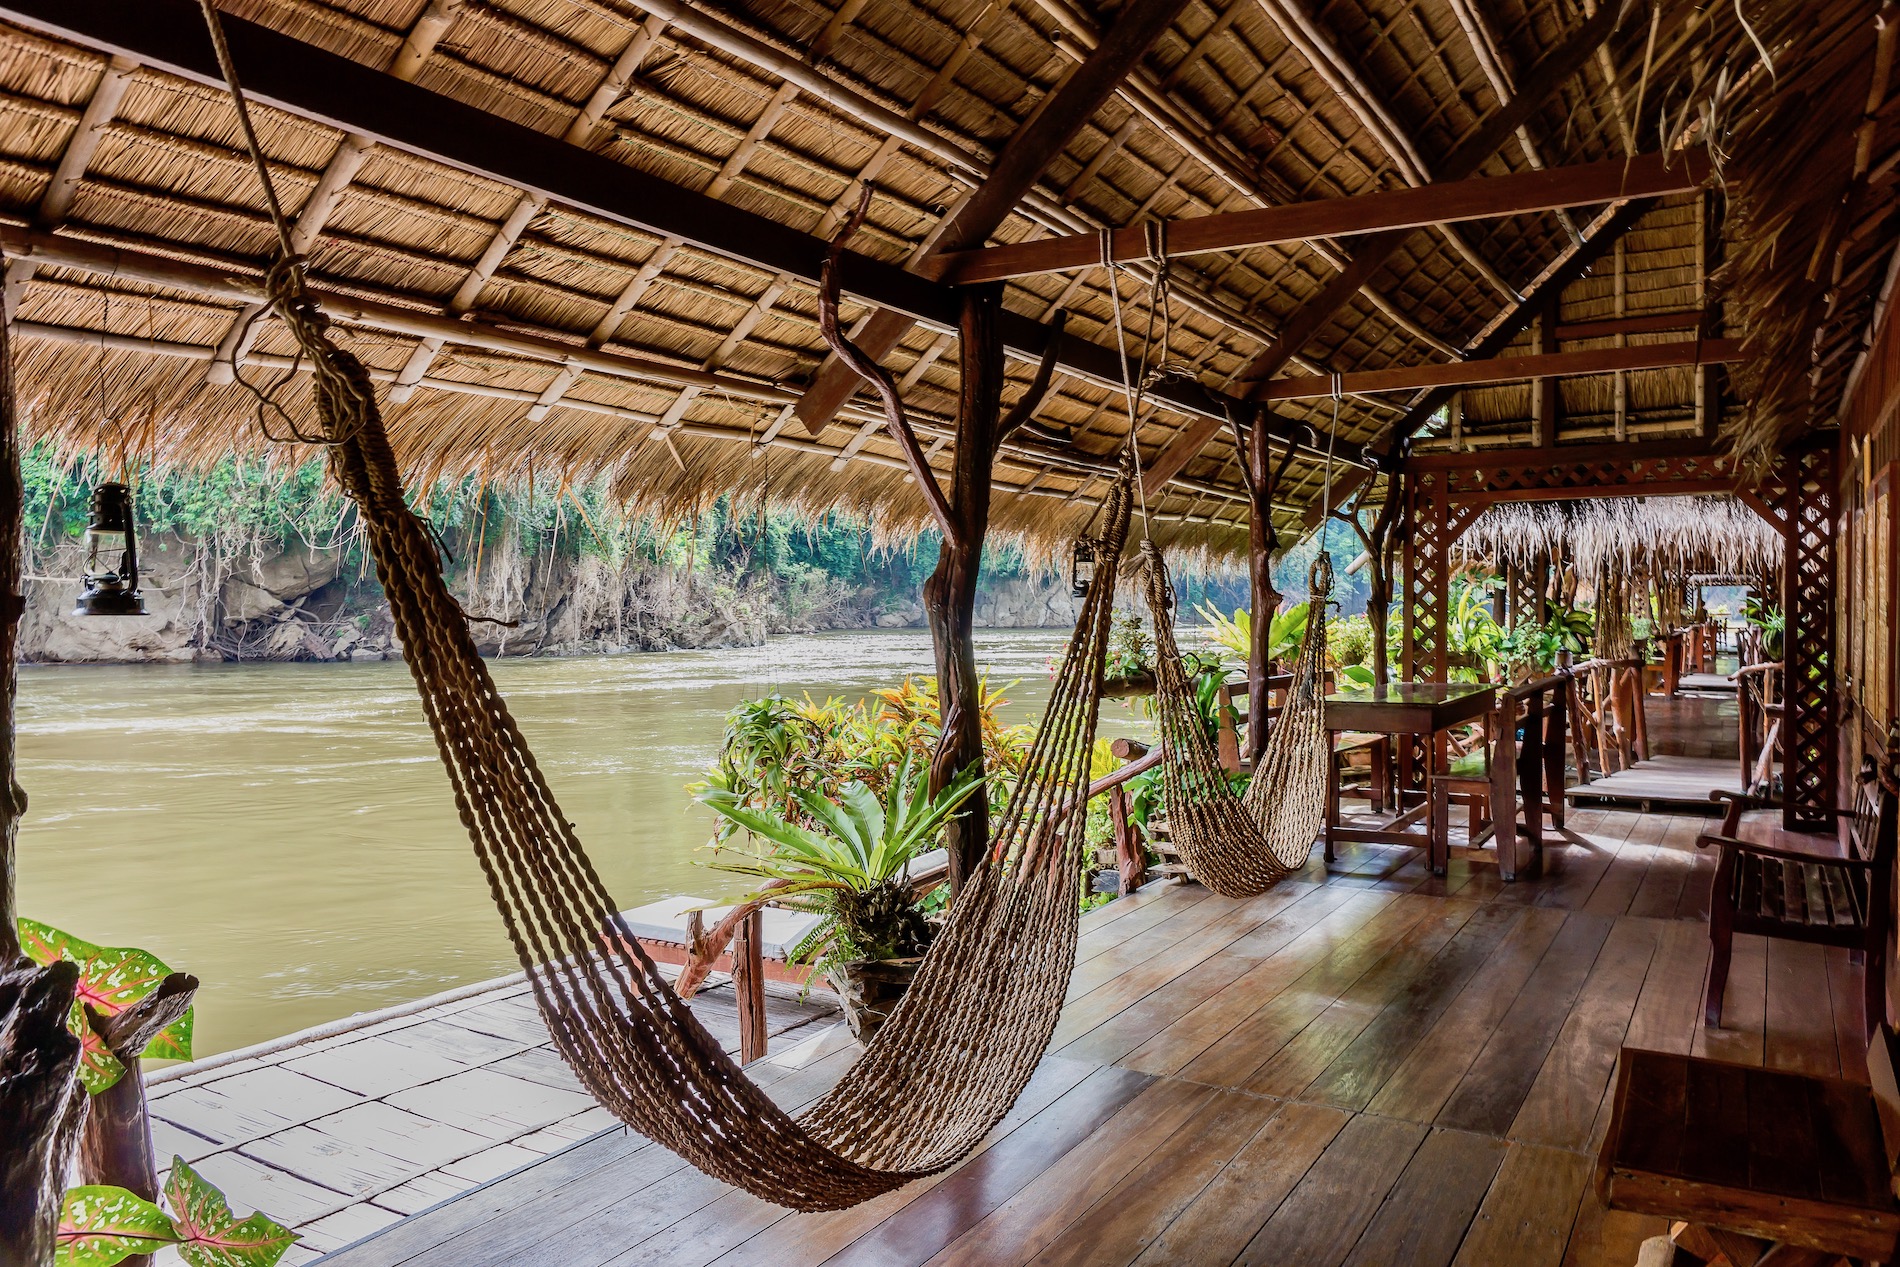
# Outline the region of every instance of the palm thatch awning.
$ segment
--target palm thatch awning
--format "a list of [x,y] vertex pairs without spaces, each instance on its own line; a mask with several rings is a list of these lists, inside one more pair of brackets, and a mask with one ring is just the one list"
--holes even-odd
[[1625,498],[1569,502],[1501,503],[1483,512],[1454,549],[1463,562],[1498,568],[1536,566],[1539,559],[1564,559],[1588,588],[1602,575],[1668,577],[1691,581],[1698,577],[1745,577],[1755,581],[1779,575],[1785,547],[1781,531],[1739,500],[1721,497]]
[[[1283,372],[1320,376],[1525,352],[1740,336],[1754,358],[1724,391],[1720,369],[1672,367],[1468,389],[1455,397],[1411,390],[1275,403],[1276,428],[1387,448],[1415,432],[1465,446],[1520,439],[1546,414],[1562,439],[1743,430],[1752,443],[1832,416],[1896,241],[1891,185],[1900,139],[1889,83],[1893,5],[1851,0],[1662,1],[1627,14],[1606,41],[1544,85],[1543,67],[1599,9],[1594,0],[1208,0],[1183,6],[1134,71],[1078,128],[988,240],[998,243],[1604,160],[1713,143],[1719,188],[1414,229],[1298,349]],[[260,108],[258,124],[318,286],[349,343],[390,388],[392,435],[411,477],[607,479],[631,509],[669,516],[726,491],[808,509],[848,507],[894,533],[923,525],[925,506],[863,396],[815,434],[792,411],[825,360],[810,279],[459,166],[302,110]],[[875,186],[870,223],[853,248],[890,265],[918,264],[938,227],[1004,162],[1008,145],[1113,26],[1116,12],[1063,0],[445,0],[221,0],[225,12],[798,232],[830,237],[867,181]],[[233,450],[303,454],[266,438],[244,385],[295,370],[283,330],[249,306],[273,241],[223,93],[103,38],[48,35],[57,23],[125,6],[124,42],[165,6],[158,0],[1,0],[0,107],[0,229],[30,434],[146,460],[200,465]],[[1176,259],[1164,311],[1175,378],[1239,396],[1249,368],[1373,239],[1341,235]],[[1047,548],[1088,523],[1129,425],[1111,375],[1068,372],[997,468],[996,529]],[[1246,548],[1246,503],[1231,435],[1201,413],[1162,400],[1135,421],[1143,460],[1180,459],[1148,505],[1163,540],[1230,553]],[[955,334],[924,323],[887,355],[935,463],[947,468],[957,391]],[[1103,350],[1116,344],[1107,269],[1098,266],[1012,280],[1006,307],[1036,321],[1066,310],[1071,331]],[[1325,477],[1320,443],[1292,457],[1274,511],[1283,533],[1310,522]],[[1528,92],[1538,100],[1470,174],[1447,170],[1505,104]],[[1148,264],[1117,273],[1130,329],[1149,329]],[[1034,367],[1012,362],[1012,400]]]

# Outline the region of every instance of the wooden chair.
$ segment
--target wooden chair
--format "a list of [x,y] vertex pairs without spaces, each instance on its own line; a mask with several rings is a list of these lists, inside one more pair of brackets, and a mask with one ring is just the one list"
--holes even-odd
[[1900,1089],[1896,1089],[1890,1034],[1883,1025],[1869,1051],[1870,1086],[1838,1079],[1764,1069],[1684,1055],[1625,1048],[1620,1055],[1610,1120],[1595,1175],[1605,1208],[1671,1219],[1673,1243],[1706,1262],[1726,1261],[1733,1267],[1816,1267],[1846,1260],[1892,1262],[1900,1234],[1900,1204],[1893,1189],[1900,1150]]
[[1719,1027],[1734,935],[1738,932],[1848,948],[1864,956],[1865,1008],[1869,1030],[1882,1018],[1884,1007],[1884,963],[1896,841],[1896,800],[1870,757],[1863,762],[1855,807],[1833,811],[1846,824],[1846,857],[1788,846],[1801,838],[1765,822],[1744,820],[1749,811],[1780,808],[1778,801],[1726,792],[1714,794],[1728,805],[1719,834],[1700,835],[1697,846],[1721,849],[1721,858],[1712,881],[1709,923],[1712,953],[1705,1010],[1706,1024]]
[[[1541,868],[1545,817],[1560,828],[1565,818],[1564,788],[1572,680],[1568,671],[1513,687],[1501,695],[1498,706],[1482,720],[1482,742],[1473,751],[1451,763],[1446,774],[1433,776],[1430,789],[1432,822],[1447,827],[1451,804],[1469,806],[1469,843],[1475,847],[1488,838],[1495,840],[1501,872],[1507,880],[1517,878],[1517,845],[1520,838],[1532,846],[1532,873]],[[1433,869],[1440,872],[1449,858],[1433,858]],[[1434,838],[1443,839],[1446,832],[1435,829]]]

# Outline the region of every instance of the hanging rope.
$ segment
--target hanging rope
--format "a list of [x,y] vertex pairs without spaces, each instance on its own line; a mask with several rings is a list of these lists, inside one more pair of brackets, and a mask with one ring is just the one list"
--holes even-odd
[[[991,845],[994,862],[972,874],[903,1000],[860,1061],[802,1118],[792,1118],[742,1074],[641,950],[555,799],[468,633],[466,620],[445,586],[431,532],[410,509],[367,374],[355,357],[333,344],[287,250],[270,272],[270,303],[314,365],[316,408],[332,474],[355,503],[461,818],[540,1012],[562,1056],[596,1098],[625,1122],[708,1173],[770,1201],[806,1211],[850,1206],[952,1165],[979,1144],[1015,1102],[1048,1047],[1073,967],[1088,780],[1119,560],[1131,515],[1132,461],[1126,460],[1104,516],[1102,566],[1054,683],[1045,717]],[[200,0],[247,140],[268,193],[269,183],[211,0]],[[287,228],[273,194],[266,198],[281,234]]]

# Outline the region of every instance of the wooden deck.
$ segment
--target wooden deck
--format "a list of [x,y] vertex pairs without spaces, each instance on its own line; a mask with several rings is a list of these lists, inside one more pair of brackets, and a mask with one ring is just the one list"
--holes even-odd
[[[153,1143],[162,1168],[180,1155],[225,1192],[235,1210],[264,1210],[303,1237],[282,1260],[291,1267],[608,1129],[615,1120],[583,1091],[556,1053],[520,974],[301,1034],[259,1047],[157,1072],[150,1083]],[[804,999],[777,987],[768,998],[768,1020],[777,1042],[789,1046],[806,1030],[828,1032],[839,1014],[830,994],[816,993]],[[692,1000],[693,1010],[729,1051],[738,1048],[737,1007],[722,979]],[[180,1262],[174,1250],[163,1250],[157,1267]]]
[[[466,1267],[986,1263],[1514,1264],[1630,1264],[1660,1221],[1603,1212],[1589,1182],[1617,1050],[1623,1043],[1863,1078],[1858,971],[1843,951],[1739,937],[1723,1030],[1704,1030],[1698,1014],[1707,953],[1704,907],[1713,858],[1692,847],[1707,818],[1577,810],[1544,878],[1507,886],[1485,858],[1456,851],[1448,877],[1433,879],[1412,849],[1359,847],[1327,873],[1319,863],[1256,899],[1225,900],[1195,886],[1151,888],[1088,915],[1070,995],[1052,1050],[1022,1101],[981,1152],[952,1172],[843,1213],[798,1216],[723,1186],[628,1132],[609,1131],[389,1228],[323,1261],[336,1267]],[[785,1104],[809,1103],[855,1056],[831,1036],[753,1066]]]
[[1653,807],[1708,807],[1714,790],[1744,792],[1737,759],[1731,758],[1692,757],[1663,754],[1641,762],[1626,770],[1614,772],[1568,789],[1566,795],[1574,802],[1611,801],[1647,803]]

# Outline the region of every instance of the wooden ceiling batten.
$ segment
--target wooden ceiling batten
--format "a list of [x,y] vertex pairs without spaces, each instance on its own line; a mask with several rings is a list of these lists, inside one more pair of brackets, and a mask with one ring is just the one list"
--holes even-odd
[[[1166,222],[1165,245],[1169,257],[1362,234],[1603,203],[1696,189],[1708,178],[1710,163],[1703,151],[1674,155],[1645,155],[1630,161],[1616,160],[1494,177],[1487,177]],[[962,285],[1091,266],[1099,262],[1102,244],[1095,235],[1076,235],[980,249],[949,255],[945,277]],[[1112,254],[1118,262],[1147,259],[1150,247],[1143,227],[1114,230]]]

